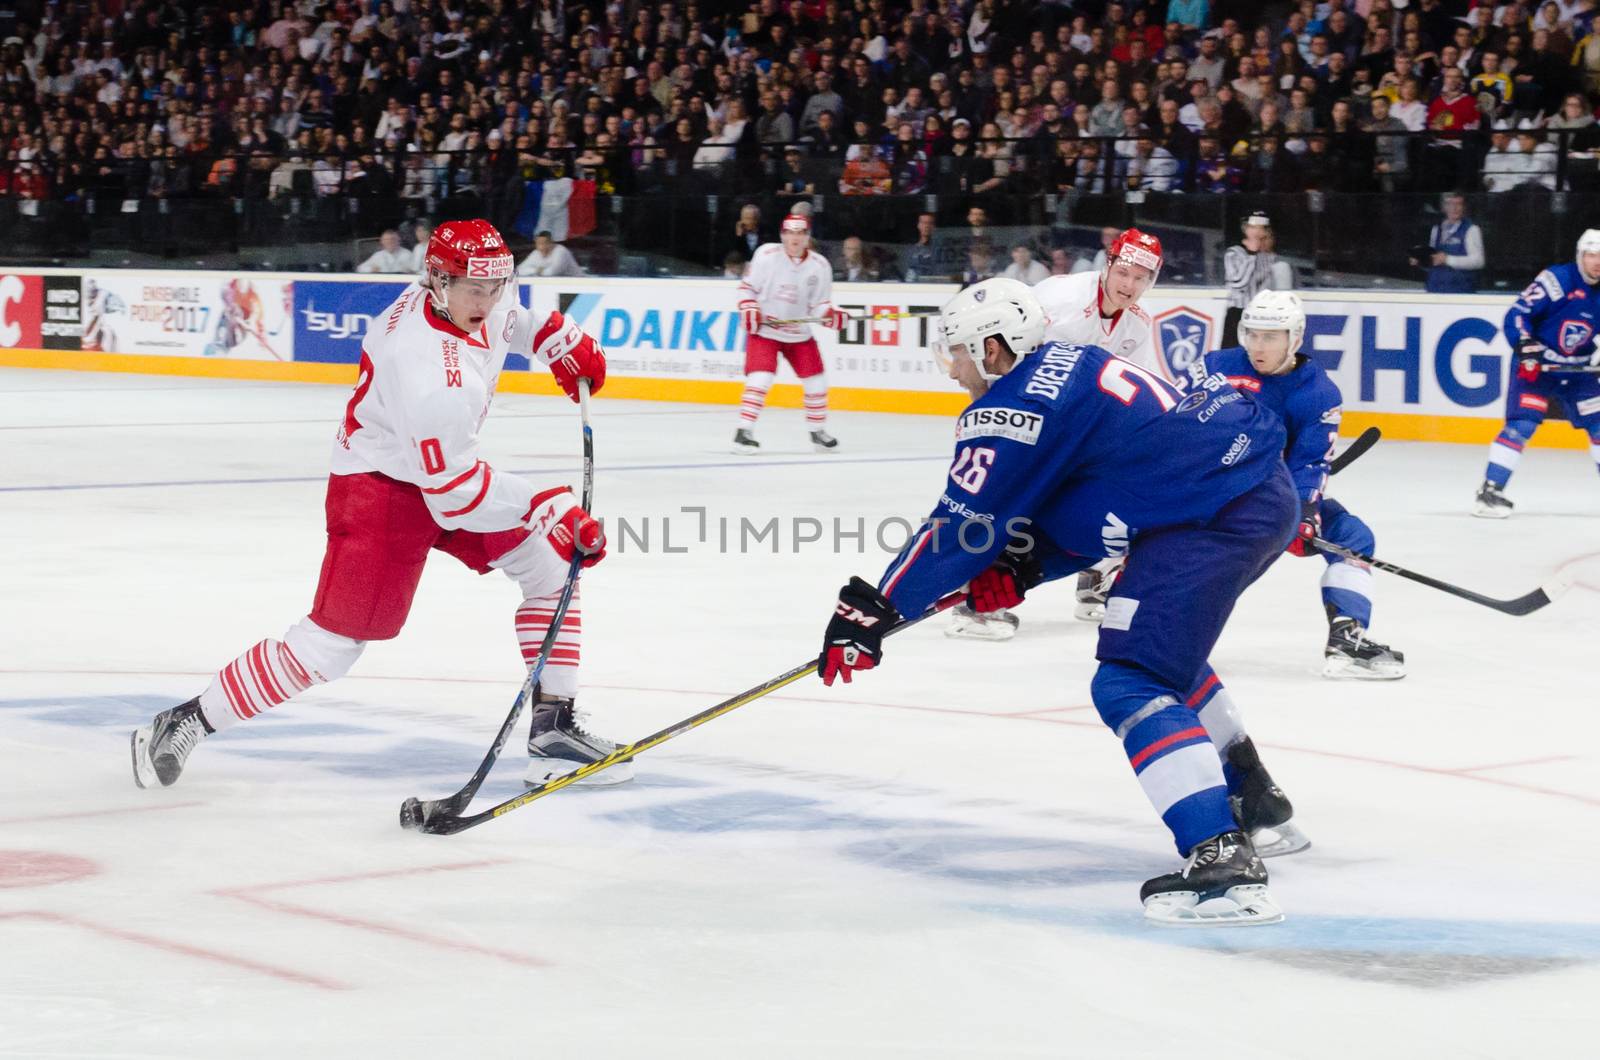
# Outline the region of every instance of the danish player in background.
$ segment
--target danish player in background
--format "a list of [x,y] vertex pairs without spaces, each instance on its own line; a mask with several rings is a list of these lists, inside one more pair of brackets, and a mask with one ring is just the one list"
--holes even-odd
[[1503,331],[1514,353],[1507,396],[1505,425],[1491,446],[1485,479],[1476,497],[1475,516],[1505,519],[1514,508],[1504,491],[1526,445],[1556,401],[1563,408],[1568,421],[1589,435],[1591,456],[1600,466],[1600,346],[1596,342],[1600,292],[1600,229],[1588,229],[1578,239],[1574,262],[1554,265],[1540,272],[1507,313]]
[[[1045,341],[1098,346],[1151,372],[1169,383],[1177,378],[1156,348],[1151,318],[1136,303],[1155,285],[1163,260],[1162,246],[1157,236],[1131,228],[1120,233],[1107,249],[1104,269],[1045,278],[1031,289],[1046,315]],[[1086,621],[1099,621],[1104,612],[1104,603],[1121,565],[1121,556],[1102,561],[1078,574],[1076,616]],[[947,635],[992,640],[1010,639],[1020,624],[1018,618],[1007,610],[987,615],[962,605],[954,609]]]
[[[480,574],[498,569],[518,583],[523,596],[513,618],[524,661],[534,666],[575,553],[588,568],[606,555],[603,530],[565,486],[542,487],[493,467],[479,453],[479,435],[508,352],[525,354],[547,366],[574,401],[582,378],[597,392],[605,379],[605,356],[596,342],[557,312],[538,322],[516,299],[511,251],[488,221],[472,220],[437,227],[428,243],[424,274],[373,320],[363,340],[357,383],[336,436],[326,497],[327,547],[311,612],[278,639],[266,638],[223,667],[198,697],[160,713],[132,736],[133,773],[140,787],[176,782],[190,753],[206,736],[259,715],[308,689],[345,675],[370,641],[395,638],[407,617],[425,563],[434,549],[450,555]],[[583,730],[574,714],[582,620],[576,591],[541,677],[532,713],[526,781],[533,785],[612,752],[616,745]],[[631,777],[631,766],[623,765],[619,782]]]
[[828,261],[813,249],[809,217],[792,213],[781,221],[779,242],[759,246],[739,286],[738,308],[746,334],[745,369],[746,381],[732,451],[752,455],[760,449],[753,432],[776,374],[780,354],[789,362],[802,386],[807,429],[814,448],[820,452],[833,452],[839,443],[826,429],[828,390],[820,350],[808,324],[793,322],[808,318],[821,318],[825,327],[838,331],[849,318],[831,301],[832,272]]
[[[1342,394],[1321,365],[1300,352],[1306,321],[1299,297],[1292,292],[1262,290],[1244,307],[1236,329],[1243,345],[1206,354],[1204,374],[1217,373],[1281,417],[1288,434],[1284,458],[1302,502],[1299,529],[1287,552],[1302,557],[1319,555],[1311,540],[1315,536],[1369,556],[1376,548],[1371,527],[1324,492],[1342,411]],[[1397,679],[1405,676],[1404,654],[1369,638],[1374,578],[1369,565],[1326,553],[1327,566],[1321,579],[1321,595],[1329,627],[1322,675],[1331,678]]]
[[[1262,923],[1281,919],[1251,834],[1293,812],[1271,780],[1207,660],[1241,592],[1268,567],[1293,536],[1299,501],[1280,455],[1286,435],[1277,417],[1215,376],[1200,380],[1187,397],[1152,373],[1096,347],[1046,342],[1043,311],[1027,286],[998,278],[967,288],[943,307],[939,329],[970,390],[983,391],[958,421],[955,456],[934,513],[874,586],[856,577],[843,588],[826,630],[817,669],[825,683],[874,667],[882,657],[884,633],[963,585],[973,601],[1014,607],[1034,585],[1126,548],[1129,560],[1101,624],[1091,696],[1104,722],[1121,741],[1138,781],[1188,861],[1180,871],[1150,879],[1140,891],[1147,918],[1173,924]],[[1025,534],[1032,541],[1008,550],[1008,538]]]

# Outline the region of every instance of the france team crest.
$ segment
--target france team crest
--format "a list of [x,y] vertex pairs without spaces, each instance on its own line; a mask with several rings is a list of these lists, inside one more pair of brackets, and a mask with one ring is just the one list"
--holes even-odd
[[1186,306],[1180,306],[1156,314],[1153,318],[1156,330],[1156,343],[1159,352],[1176,377],[1184,378],[1190,364],[1198,362],[1211,347],[1213,321],[1210,315]]

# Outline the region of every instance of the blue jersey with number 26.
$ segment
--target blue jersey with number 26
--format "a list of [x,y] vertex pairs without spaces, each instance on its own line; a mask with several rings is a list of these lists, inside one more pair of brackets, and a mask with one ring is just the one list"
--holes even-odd
[[987,567],[1012,535],[1044,536],[1057,547],[1085,556],[1122,555],[1141,531],[1205,522],[1227,503],[1265,480],[1282,462],[1286,432],[1276,416],[1214,374],[1184,394],[1151,373],[1094,346],[1049,343],[1027,356],[963,413],[957,424],[955,457],[933,516],[890,565],[879,586],[902,615],[913,616]]

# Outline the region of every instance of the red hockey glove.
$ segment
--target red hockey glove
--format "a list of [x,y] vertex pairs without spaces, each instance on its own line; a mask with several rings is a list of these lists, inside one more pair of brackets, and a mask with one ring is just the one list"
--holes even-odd
[[1008,550],[1001,553],[992,565],[973,578],[968,585],[967,604],[975,613],[986,614],[1018,606],[1025,599],[1025,593],[1043,580],[1041,569],[1031,552],[1015,552]]
[[738,306],[741,322],[747,335],[755,335],[764,318],[757,303],[753,301],[742,301]]
[[1316,556],[1321,554],[1310,541],[1321,534],[1320,501],[1303,501],[1300,521],[1294,538],[1286,549],[1287,553],[1300,557]]
[[1517,363],[1516,374],[1518,379],[1526,383],[1537,382],[1540,376],[1543,359],[1546,349],[1538,339],[1526,335],[1518,342],[1516,351]]
[[570,564],[575,554],[583,555],[582,567],[588,569],[605,558],[607,543],[603,525],[577,504],[568,487],[558,487],[541,492],[534,497],[529,510],[528,529],[535,534],[544,534],[551,547],[564,562]]
[[574,401],[578,400],[578,379],[588,378],[591,394],[598,393],[604,384],[606,373],[605,351],[596,341],[560,312],[551,313],[535,335],[532,349],[535,359],[547,366],[562,389]]
[[852,319],[842,310],[836,307],[830,307],[823,315],[824,325],[831,330],[842,330]]
[[823,648],[818,661],[818,671],[824,683],[830,687],[836,677],[841,677],[845,683],[851,683],[852,673],[874,668],[881,657],[883,635],[900,619],[898,613],[890,602],[875,588],[858,577],[852,577],[849,583],[841,589],[836,609],[826,628]]

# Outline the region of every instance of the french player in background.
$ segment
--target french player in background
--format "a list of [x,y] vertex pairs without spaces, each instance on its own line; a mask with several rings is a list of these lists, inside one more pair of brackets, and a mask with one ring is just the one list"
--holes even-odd
[[738,309],[746,334],[745,367],[746,379],[732,451],[748,456],[760,450],[753,431],[774,380],[780,355],[788,360],[801,384],[808,435],[816,452],[836,451],[839,442],[827,431],[828,388],[820,350],[808,324],[794,322],[808,317],[821,317],[828,328],[838,331],[849,319],[832,302],[832,270],[827,260],[811,248],[810,217],[792,212],[781,221],[779,242],[759,246],[738,286]]
[[[265,638],[220,670],[200,696],[162,712],[131,736],[134,778],[139,787],[174,784],[192,751],[207,735],[250,719],[350,670],[369,641],[394,638],[406,621],[426,560],[435,551],[446,553],[480,574],[498,569],[518,583],[523,595],[513,620],[525,663],[534,667],[575,554],[586,568],[605,558],[605,532],[565,486],[544,488],[493,467],[480,454],[478,438],[508,352],[520,352],[546,366],[574,401],[582,378],[597,392],[606,378],[604,350],[558,311],[539,322],[516,298],[512,254],[489,221],[471,220],[442,224],[431,234],[423,275],[373,320],[364,338],[356,385],[334,440],[326,499],[327,547],[311,611],[279,639]],[[537,784],[613,752],[616,745],[583,729],[575,712],[582,616],[575,591],[533,698],[526,783]],[[631,778],[631,764],[619,763],[621,773],[614,782]]]
[[940,597],[965,585],[970,600],[986,608],[1017,605],[1037,583],[1077,573],[1102,558],[1126,554],[1128,563],[1105,607],[1090,694],[1103,720],[1120,741],[1140,784],[1187,861],[1180,871],[1150,879],[1140,892],[1147,918],[1169,924],[1266,923],[1281,919],[1251,834],[1293,812],[1267,772],[1207,659],[1240,593],[1270,565],[1293,536],[1300,504],[1281,456],[1286,433],[1276,416],[1214,375],[1186,395],[1148,370],[1093,346],[1045,342],[1045,313],[1029,288],[1013,280],[991,279],[962,291],[943,308],[939,326],[959,380],[978,396],[958,422],[955,456],[932,517],[887,568],[877,587],[857,577],[844,586],[826,630],[817,669],[825,683],[874,667],[881,658],[883,634],[903,616],[919,616]]
[[[1177,378],[1156,347],[1151,319],[1137,303],[1156,284],[1163,261],[1163,247],[1156,236],[1131,227],[1117,235],[1107,249],[1103,269],[1049,277],[1031,287],[1046,316],[1045,341],[1098,346],[1172,383]],[[953,610],[946,636],[991,640],[1010,640],[1021,623],[1008,609],[982,614],[964,603]],[[1104,560],[1078,575],[1076,617],[1086,621],[1099,621],[1104,614],[1104,604],[1121,564],[1120,558]]]
[[[1300,351],[1306,320],[1299,298],[1294,292],[1263,290],[1243,308],[1238,332],[1243,345],[1212,352],[1205,357],[1206,374],[1219,374],[1281,417],[1289,435],[1284,457],[1302,502],[1299,529],[1287,551],[1301,558],[1320,554],[1309,542],[1317,536],[1366,555],[1374,554],[1375,538],[1367,524],[1324,493],[1342,410],[1342,395],[1321,365]],[[1321,580],[1321,594],[1329,625],[1323,673],[1328,678],[1398,679],[1405,676],[1404,655],[1368,638],[1372,615],[1373,575],[1369,565],[1325,553],[1327,565]]]
[[1504,333],[1513,353],[1506,405],[1506,423],[1491,445],[1485,479],[1476,497],[1474,515],[1489,518],[1508,518],[1514,506],[1504,492],[1525,448],[1551,408],[1552,401],[1558,401],[1570,423],[1587,433],[1593,458],[1600,466],[1600,371],[1600,347],[1596,343],[1597,318],[1600,311],[1600,229],[1588,229],[1579,237],[1573,262],[1554,265],[1540,272],[1509,309],[1504,322]]

